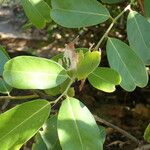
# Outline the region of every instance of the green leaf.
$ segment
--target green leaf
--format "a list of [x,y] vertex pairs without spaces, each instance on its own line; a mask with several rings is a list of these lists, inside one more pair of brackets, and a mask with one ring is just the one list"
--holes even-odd
[[111,92],[115,91],[115,85],[116,85],[120,84],[121,80],[121,79],[120,75],[114,70],[109,68],[102,67],[104,68],[101,67],[99,67],[95,69],[88,77],[88,79],[92,86],[100,90],[107,92]]
[[39,129],[43,124],[49,115],[50,106],[48,101],[44,100],[34,100],[36,101],[27,102],[17,106],[0,115],[0,148],[3,150],[16,150],[20,149],[22,145],[30,139]]
[[148,0],[144,0],[144,6],[145,14],[147,18],[150,18],[150,8],[149,10],[150,6],[150,1]]
[[[64,53],[63,51],[62,53],[60,53],[51,58],[51,60],[58,62],[59,62],[60,59],[63,59]],[[78,53],[82,51],[84,54],[90,50],[86,48],[78,48],[76,49],[75,49],[77,53]]]
[[70,28],[74,28],[85,27],[95,25],[103,22],[107,20],[110,16],[110,15],[107,9],[100,3],[96,0],[57,0],[51,0],[52,4],[51,17],[54,21],[62,26]]
[[112,4],[116,3],[120,3],[126,0],[100,0],[104,3]]
[[143,62],[130,47],[123,42],[117,39],[113,38],[109,38],[107,44],[107,55],[110,66],[118,72],[121,76],[122,80],[120,84],[122,88],[128,91],[132,91],[137,87],[135,86],[143,87],[147,85],[148,81],[148,75],[145,67]]
[[47,3],[43,0],[22,0],[20,1],[22,5],[27,16],[34,25],[38,28],[44,28],[46,24],[46,22],[50,22],[51,18],[50,17],[50,8]]
[[[0,76],[2,76],[4,70],[4,66],[5,64],[10,58],[8,54],[2,46],[0,44]],[[0,77],[0,93],[2,93],[6,94],[10,93],[10,92],[12,89],[12,87],[11,87],[4,81],[2,77]]]
[[106,137],[106,131],[104,127],[99,125],[98,127],[99,127],[100,133],[100,137],[102,140],[103,145],[104,144]]
[[144,139],[148,142],[150,143],[150,124],[149,124],[146,129],[144,133]]
[[0,93],[7,94],[9,94],[11,92],[12,88],[12,87],[5,82],[4,79],[0,78]]
[[63,150],[84,150],[88,149],[93,150],[102,150],[103,148],[103,137],[100,137],[99,129],[96,123],[94,118],[90,112],[87,108],[87,107],[83,105],[80,101],[74,98],[69,98],[69,97],[65,100],[64,100],[60,108],[58,116],[57,127],[59,140]]
[[94,52],[89,52],[85,53],[84,58],[80,60],[79,61],[77,67],[76,75],[79,80],[81,79],[85,79],[90,73],[94,71],[97,66],[98,68],[98,66],[100,63],[101,56],[100,52],[96,51],[92,51]]
[[68,77],[68,76],[65,69],[57,63],[51,60],[45,59],[46,58],[41,58],[30,56],[19,56],[12,59],[5,64],[3,76],[5,81],[10,85],[13,87],[20,89],[46,89],[55,87],[64,82]]
[[128,16],[127,23],[127,33],[129,42],[131,47],[139,57],[143,60],[146,65],[149,65],[150,63],[150,31],[150,23],[141,15],[137,12],[135,11],[131,11]]
[[70,83],[70,79],[69,78],[66,80],[61,84],[53,88],[44,90],[48,95],[55,96],[64,92],[66,89],[69,83]]
[[40,130],[36,137],[36,141],[37,143],[33,145],[33,150],[61,150],[61,149],[58,137],[57,128],[57,116],[52,116],[51,118],[47,120],[47,122],[43,125],[43,129],[41,132]]

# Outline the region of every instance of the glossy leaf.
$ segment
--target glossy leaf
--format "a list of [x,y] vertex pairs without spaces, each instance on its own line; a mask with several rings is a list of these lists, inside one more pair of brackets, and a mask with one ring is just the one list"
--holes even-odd
[[[4,70],[4,66],[5,64],[10,58],[6,51],[5,50],[1,45],[0,47],[0,76],[2,76]],[[11,87],[4,81],[2,77],[0,77],[0,93],[2,93],[6,94],[10,93],[10,92],[12,89],[12,87]]]
[[120,84],[122,88],[128,91],[132,91],[137,87],[135,86],[143,87],[147,85],[148,81],[148,76],[143,62],[130,47],[123,42],[117,39],[113,38],[109,38],[109,39],[107,43],[107,55],[110,66],[118,72],[121,76],[122,80]]
[[50,15],[50,8],[47,3],[43,0],[22,0],[20,1],[23,7],[26,14],[30,20],[37,28],[41,28],[45,27],[47,21],[48,23],[51,20]]
[[93,150],[102,150],[103,148],[103,137],[100,137],[99,130],[94,118],[90,112],[87,108],[87,107],[83,105],[80,101],[74,98],[69,98],[69,97],[65,100],[64,100],[60,108],[58,116],[57,127],[59,140],[63,150],[84,150],[88,149]]
[[146,65],[150,64],[150,34],[150,23],[141,15],[137,12],[133,11],[132,10],[129,14],[127,21],[127,29],[128,39],[131,47],[139,57],[143,60]]
[[13,87],[20,89],[46,89],[55,87],[64,82],[68,77],[68,76],[65,69],[57,63],[51,60],[45,59],[46,58],[41,58],[30,56],[19,56],[12,59],[5,64],[4,73],[3,72],[4,79],[7,83]]
[[52,5],[51,16],[54,21],[62,26],[70,28],[74,28],[85,27],[95,25],[105,21],[110,17],[110,15],[108,11],[101,3],[97,2],[97,0],[81,0],[53,0],[51,1]]
[[32,149],[35,150],[61,150],[61,149],[58,137],[57,128],[57,116],[52,116],[51,118],[47,120],[45,124],[43,125],[43,129],[41,132],[40,130],[36,137],[36,144],[34,144]]
[[3,150],[7,150],[11,149],[12,150],[16,150],[20,149],[22,145],[30,139],[39,129],[43,124],[47,118],[49,114],[50,106],[48,101],[44,100],[34,100],[36,101],[27,102],[17,106],[0,115],[0,148]]
[[104,3],[112,4],[116,3],[119,3],[124,1],[126,0],[100,0]]
[[77,66],[77,70],[76,75],[78,79],[85,79],[90,73],[94,71],[97,66],[98,68],[98,66],[100,63],[101,56],[100,52],[96,51],[92,51],[94,52],[88,52],[82,57],[85,57],[80,60],[79,61]]
[[150,143],[150,124],[149,124],[146,129],[144,133],[144,139],[148,142]]
[[95,69],[88,77],[88,79],[92,86],[100,90],[107,92],[111,92],[115,91],[115,85],[116,85],[120,84],[121,80],[121,78],[119,74],[114,70],[109,68],[99,67]]

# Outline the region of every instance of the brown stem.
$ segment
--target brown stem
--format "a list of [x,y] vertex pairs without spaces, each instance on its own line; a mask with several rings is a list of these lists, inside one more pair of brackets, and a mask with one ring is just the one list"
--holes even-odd
[[108,126],[116,130],[127,137],[131,140],[139,145],[140,141],[135,137],[130,134],[126,131],[114,125],[109,122],[108,122],[105,120],[95,115],[94,116],[95,120],[106,125],[107,126]]

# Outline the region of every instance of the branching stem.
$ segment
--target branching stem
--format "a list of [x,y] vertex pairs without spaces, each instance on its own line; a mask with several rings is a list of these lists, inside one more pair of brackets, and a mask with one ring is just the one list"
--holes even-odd
[[111,17],[112,21],[112,22],[102,37],[97,44],[95,48],[96,49],[98,50],[100,46],[103,41],[108,35],[108,34],[118,19],[128,10],[130,10],[130,3],[119,15],[114,18]]
[[118,127],[113,124],[112,124],[109,122],[108,122],[105,120],[95,115],[94,116],[95,120],[106,125],[107,126],[108,126],[116,130],[127,137],[132,141],[136,143],[138,146],[140,143],[140,141],[135,137],[130,134],[126,131]]

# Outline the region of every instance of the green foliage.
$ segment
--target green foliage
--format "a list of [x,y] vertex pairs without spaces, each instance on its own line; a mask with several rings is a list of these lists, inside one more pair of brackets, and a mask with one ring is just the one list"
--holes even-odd
[[142,61],[128,45],[121,41],[117,39],[113,38],[109,38],[107,44],[107,55],[110,66],[117,71],[121,76],[122,80],[120,84],[122,88],[123,88],[128,91],[132,91],[137,87],[135,86],[143,87],[147,85],[148,81],[148,75],[145,67],[143,62]]
[[57,63],[51,60],[30,56],[20,56],[16,57],[7,62],[5,66],[3,75],[6,82],[13,87],[21,89],[45,89],[52,88],[57,86],[63,82],[68,78],[68,76],[64,68]]
[[129,14],[127,21],[127,29],[128,39],[131,47],[136,53],[144,62],[146,65],[150,65],[150,41],[149,43],[150,35],[150,23],[141,15],[137,12],[135,11],[131,11]]
[[100,90],[107,92],[111,92],[115,91],[115,85],[119,85],[121,81],[121,78],[119,74],[115,70],[108,68],[103,67],[99,67],[95,69],[88,77],[89,82],[93,85],[92,86]]
[[51,21],[50,14],[50,8],[47,3],[43,0],[22,0],[20,1],[23,7],[26,14],[32,23],[38,28],[44,28],[46,24],[46,23]]
[[147,18],[150,18],[150,8],[149,10],[150,6],[150,1],[148,0],[144,0],[144,6],[145,14]]
[[88,52],[84,54],[83,54],[82,58],[80,57],[77,67],[76,75],[79,80],[87,78],[88,75],[95,70],[96,66],[97,68],[100,63],[101,56],[99,55],[101,55],[100,52],[96,51],[92,51],[94,52]]
[[54,117],[49,118],[43,126],[43,130],[42,131],[38,131],[40,132],[36,135],[36,142],[33,146],[32,149],[35,150],[61,150],[61,149],[58,137],[57,128],[57,116],[52,116]]
[[148,142],[150,143],[150,124],[149,124],[146,129],[144,133],[144,139]]
[[[62,26],[66,27],[73,28],[85,27],[95,25],[105,21],[110,17],[110,15],[107,9],[96,0],[57,0],[51,0],[52,4],[51,17],[54,21]],[[82,22],[81,20],[82,17]]]
[[[0,76],[2,76],[4,68],[5,63],[10,59],[9,55],[7,53],[4,48],[0,45]],[[10,93],[10,91],[13,89],[2,79],[4,78],[0,77],[0,92],[5,94]]]
[[[74,48],[74,41],[70,43],[66,46],[65,52],[57,55],[50,60],[48,59],[29,56],[20,56],[10,59],[4,48],[0,46],[0,93],[10,93],[11,87],[30,90],[36,94],[31,96],[40,98],[40,100],[36,100],[24,103],[13,108],[0,115],[0,149],[5,150],[18,150],[26,142],[37,133],[32,149],[35,150],[83,150],[87,149],[96,150],[102,150],[106,135],[105,129],[97,125],[95,120],[91,113],[85,105],[77,99],[73,98],[76,88],[72,87],[73,83],[80,80],[81,84],[80,89],[84,84],[86,78],[93,87],[106,92],[111,92],[115,91],[116,86],[119,85],[127,91],[132,91],[137,87],[143,87],[147,85],[148,81],[148,76],[145,65],[150,65],[150,23],[146,20],[150,15],[149,7],[150,2],[145,0],[145,10],[147,18],[135,11],[132,11],[129,4],[116,18],[111,17],[106,7],[96,0],[22,0],[21,3],[30,21],[30,25],[32,24],[39,28],[43,28],[52,20],[62,26],[70,28],[78,28],[91,26],[99,24],[109,19],[112,21],[104,34],[95,47],[90,49],[84,48]],[[114,38],[109,38],[108,35],[113,26],[124,13],[130,10],[127,20],[127,37],[129,41],[129,45],[118,39]],[[106,53],[110,67],[99,67],[101,59],[101,54],[98,49],[104,41],[105,38],[108,38],[106,45]],[[49,118],[50,104],[53,108],[61,99],[62,101],[57,117],[57,113]],[[116,7],[118,3],[124,2],[124,0],[102,0],[103,3],[112,4]],[[150,129],[149,125],[145,131],[144,138],[150,143]],[[10,95],[6,98],[11,99],[18,98]],[[42,100],[43,97],[47,99],[50,101]],[[35,90],[33,89],[40,89],[44,91]],[[19,96],[20,99],[25,97]],[[63,100],[64,96],[67,99]],[[134,2],[132,0],[131,6]],[[73,67],[70,65],[75,64]]]
[[23,104],[17,106],[0,115],[0,148],[3,150],[7,150],[12,149],[16,150],[20,149],[22,145],[34,135],[43,124],[47,118],[49,114],[50,108],[50,106],[48,102],[44,100],[34,100],[36,101],[27,102]]
[[64,100],[61,106],[59,111],[58,118],[57,126],[58,134],[61,146],[62,146],[62,149],[67,150],[67,149],[76,150],[90,149],[97,150],[102,150],[103,148],[103,136],[100,137],[99,129],[91,113],[90,112],[84,104],[77,100],[78,99],[68,97],[66,100]]

